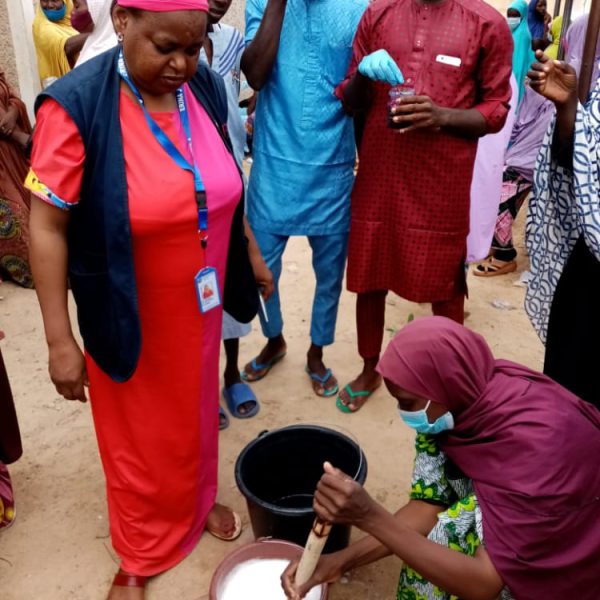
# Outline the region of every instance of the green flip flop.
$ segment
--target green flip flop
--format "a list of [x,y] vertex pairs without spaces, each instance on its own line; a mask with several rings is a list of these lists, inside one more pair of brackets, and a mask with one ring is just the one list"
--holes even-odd
[[[348,383],[344,388],[348,394],[352,403],[353,400],[357,398],[367,398],[371,396],[376,390],[371,391],[365,390],[353,391]],[[362,406],[354,410],[350,409],[348,405],[344,404],[339,394],[336,401],[337,408],[342,412],[348,414],[354,413],[359,411]]]

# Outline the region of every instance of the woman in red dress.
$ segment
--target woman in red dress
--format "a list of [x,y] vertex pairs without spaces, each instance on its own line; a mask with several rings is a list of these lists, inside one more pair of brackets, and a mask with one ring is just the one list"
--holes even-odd
[[[196,88],[198,56],[206,33],[206,0],[119,0],[112,16],[121,45],[80,67],[53,86],[40,104],[28,185],[33,193],[31,228],[31,259],[49,347],[50,374],[58,390],[66,399],[85,401],[88,384],[95,427],[106,480],[112,541],[122,563],[108,598],[143,599],[145,579],[173,567],[193,549],[204,529],[223,539],[234,539],[240,532],[239,517],[217,503],[218,367],[222,311],[219,300],[224,290],[230,240],[234,243],[232,223],[243,192],[242,181],[221,126],[210,114],[220,82],[205,70],[204,102]],[[117,376],[103,366],[116,359],[98,350],[98,339],[85,336],[95,329],[80,295],[81,277],[72,267],[77,228],[86,225],[81,212],[118,197],[118,167],[101,161],[119,154],[110,146],[104,153],[95,151],[102,135],[89,136],[72,119],[82,102],[69,104],[71,97],[91,99],[86,87],[95,85],[103,79],[95,106],[82,106],[89,122],[118,104],[115,127],[122,150],[126,188],[122,195],[127,208],[135,282],[132,307],[139,319],[140,337],[124,341],[123,352],[139,342],[140,348],[132,374]],[[72,333],[67,307],[67,264],[86,352],[84,357]],[[121,204],[103,207],[102,218],[89,228],[90,243],[106,228]],[[120,240],[107,237],[106,261],[109,272],[122,257],[113,251]],[[250,249],[250,258],[259,284],[266,278],[261,257]],[[106,298],[124,293],[130,282],[122,279]],[[99,195],[90,194],[91,182],[105,175]],[[207,207],[200,207],[198,178],[204,188]],[[203,209],[207,215],[206,223],[199,222]],[[258,297],[250,272],[254,301]],[[99,274],[87,273],[88,281],[93,281]]]

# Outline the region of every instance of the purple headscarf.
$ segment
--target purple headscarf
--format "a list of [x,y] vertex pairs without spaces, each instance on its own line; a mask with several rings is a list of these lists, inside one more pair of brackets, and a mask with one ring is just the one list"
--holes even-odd
[[[525,92],[512,133],[509,149],[506,154],[505,161],[506,166],[513,168],[529,181],[533,180],[534,167],[545,135],[555,112],[554,104],[527,86]],[[565,60],[575,68],[578,74],[580,72],[589,14],[585,14],[574,21],[568,30],[564,40],[564,44],[566,51]],[[596,49],[595,65],[592,77],[591,90],[594,88],[599,75],[600,47],[600,37]]]
[[470,229],[467,238],[467,253],[466,262],[472,262],[482,260],[488,255],[496,224],[501,195],[505,156],[515,121],[518,95],[518,88],[516,79],[513,72],[510,80],[512,92],[511,105],[505,124],[500,132],[487,135],[479,139],[471,186]]
[[507,167],[512,167],[528,181],[533,181],[533,174],[536,161],[546,133],[555,112],[554,104],[536,92],[527,85],[525,91],[512,132],[509,146],[504,161]]
[[[589,15],[585,14],[574,21],[567,31],[564,42],[566,53],[565,60],[574,67],[579,76],[583,57],[583,51],[584,47]],[[599,74],[600,48],[600,36],[596,44],[595,62],[590,89],[593,90]]]
[[482,512],[485,547],[504,582],[518,600],[562,600],[569,598],[580,600],[598,600],[600,593],[600,472],[597,462],[600,452],[600,410],[578,398],[544,375],[512,362],[494,359],[489,347],[481,336],[443,317],[429,317],[414,321],[401,330],[390,344],[379,363],[378,370],[384,377],[408,391],[444,405],[454,415],[455,429],[439,436],[440,447],[473,483]]

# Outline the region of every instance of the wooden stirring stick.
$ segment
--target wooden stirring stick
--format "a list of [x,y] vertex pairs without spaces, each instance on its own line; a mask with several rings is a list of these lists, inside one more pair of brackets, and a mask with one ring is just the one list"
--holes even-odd
[[316,517],[306,543],[296,574],[295,580],[297,585],[300,586],[307,582],[312,576],[315,570],[331,530],[331,524]]

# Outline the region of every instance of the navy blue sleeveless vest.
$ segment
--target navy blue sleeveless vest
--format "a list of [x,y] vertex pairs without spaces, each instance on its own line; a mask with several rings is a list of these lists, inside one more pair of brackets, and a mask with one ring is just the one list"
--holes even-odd
[[[68,234],[68,266],[70,283],[77,306],[78,321],[85,348],[104,372],[117,382],[127,381],[135,372],[142,344],[129,217],[127,186],[119,112],[120,80],[117,70],[118,49],[112,49],[89,61],[60,79],[37,98],[36,112],[47,98],[53,98],[63,107],[77,126],[85,148],[85,160],[80,203],[72,208]],[[249,260],[243,222],[244,208],[242,195],[233,220],[224,293],[224,307],[237,321],[248,322],[257,314],[258,294]],[[226,128],[227,118],[226,92],[222,79],[207,67],[202,64],[189,84],[194,95],[212,119],[228,150],[233,152]]]

